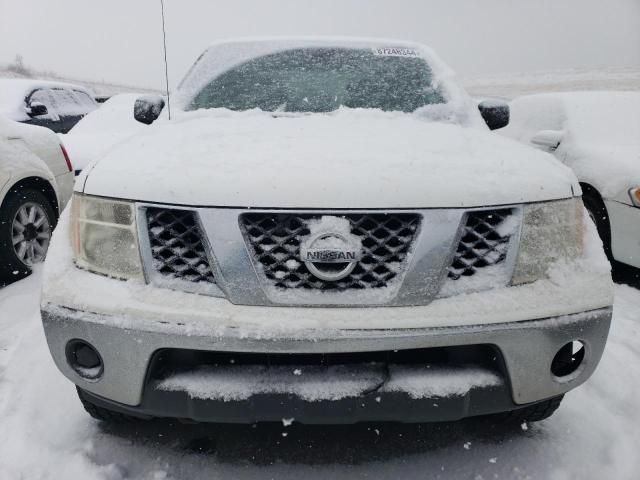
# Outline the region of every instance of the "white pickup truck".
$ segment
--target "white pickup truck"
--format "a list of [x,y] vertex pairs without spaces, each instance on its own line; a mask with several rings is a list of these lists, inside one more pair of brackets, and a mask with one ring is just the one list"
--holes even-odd
[[382,39],[300,39],[233,40],[212,45],[198,60],[172,97],[170,120],[163,98],[145,97],[135,102],[135,118],[151,126],[95,161],[79,176],[71,208],[61,221],[46,267],[41,311],[47,340],[58,369],[77,385],[80,398],[90,415],[105,421],[159,417],[222,422],[280,421],[285,418],[307,423],[346,423],[377,420],[413,422],[438,421],[498,413],[509,419],[536,421],[553,414],[564,394],[587,380],[600,360],[611,320],[612,289],[608,265],[595,229],[583,208],[579,183],[571,171],[548,154],[488,132],[507,123],[507,110],[495,105],[476,107],[435,53],[424,46]]

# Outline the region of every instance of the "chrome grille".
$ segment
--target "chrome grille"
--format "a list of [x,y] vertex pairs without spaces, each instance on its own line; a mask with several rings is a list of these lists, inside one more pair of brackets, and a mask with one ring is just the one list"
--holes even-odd
[[355,268],[347,277],[336,281],[325,281],[314,277],[300,259],[301,244],[310,233],[308,222],[319,219],[323,216],[310,214],[248,213],[240,216],[240,224],[245,240],[253,253],[256,264],[260,267],[269,283],[277,288],[329,291],[344,291],[383,288],[388,286],[404,272],[407,258],[420,224],[420,216],[416,214],[348,214],[338,216],[349,221],[352,234],[360,237],[363,249],[362,256]]
[[210,283],[216,283],[204,246],[203,233],[199,225],[195,212],[187,210],[158,208],[147,208],[146,213],[152,260],[152,268],[156,273],[169,280],[180,280],[195,283],[205,282]]
[[469,212],[464,229],[453,260],[448,269],[448,278],[454,280],[475,275],[480,269],[499,264],[505,260],[507,256],[511,234],[510,229],[506,223],[513,214],[513,209],[494,209],[490,210]]

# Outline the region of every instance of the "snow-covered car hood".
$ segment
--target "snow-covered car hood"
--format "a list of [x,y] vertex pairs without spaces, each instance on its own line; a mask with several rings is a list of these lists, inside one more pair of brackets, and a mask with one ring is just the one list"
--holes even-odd
[[211,110],[206,112],[182,113],[178,120],[157,122],[153,127],[111,150],[86,173],[83,191],[88,194],[160,203],[205,206],[308,208],[394,208],[467,207],[541,201],[569,197],[580,190],[572,172],[549,155],[480,129],[422,120],[417,115],[350,110],[320,115],[277,115],[254,111],[237,113],[224,110]]
[[131,134],[121,132],[116,134],[111,132],[102,134],[79,134],[75,135],[67,134],[61,134],[59,135],[71,159],[75,171],[82,170],[94,160],[104,155],[111,148],[118,143],[128,138]]
[[604,198],[616,199],[625,203],[631,204],[628,193],[628,189],[640,186],[640,145],[612,145],[590,144],[575,145],[570,143],[558,149],[558,153],[581,180],[594,186]]

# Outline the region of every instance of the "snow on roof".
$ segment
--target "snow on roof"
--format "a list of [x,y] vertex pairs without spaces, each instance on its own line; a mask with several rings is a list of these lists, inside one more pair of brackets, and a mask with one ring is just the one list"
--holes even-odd
[[[453,83],[454,73],[437,55],[432,49],[422,44],[400,40],[362,37],[313,37],[302,36],[298,37],[252,37],[221,40],[212,44],[196,61],[180,83],[174,99],[178,107],[182,108],[213,78],[235,67],[255,58],[295,48],[327,47],[360,48],[372,49],[381,48],[403,49],[411,51],[413,56],[420,56],[426,60],[431,68],[436,81],[441,81],[446,78]],[[455,92],[454,97],[461,97]]]
[[26,96],[34,90],[41,88],[64,88],[78,90],[85,92],[92,96],[92,92],[86,88],[82,86],[69,83],[34,79],[10,78],[0,78],[0,115],[5,116],[11,119],[18,121],[26,119],[24,100]]

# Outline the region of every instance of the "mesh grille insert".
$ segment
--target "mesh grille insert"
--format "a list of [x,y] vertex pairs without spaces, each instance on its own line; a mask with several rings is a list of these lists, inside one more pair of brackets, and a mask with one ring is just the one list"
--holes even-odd
[[168,279],[174,279],[197,283],[202,282],[215,283],[215,281],[203,242],[203,235],[194,211],[173,209],[148,208],[146,211],[153,268],[157,273]]
[[323,215],[307,215],[267,213],[250,213],[241,215],[240,220],[241,229],[257,263],[261,266],[267,280],[273,285],[280,288],[331,291],[358,290],[387,287],[404,271],[406,260],[420,223],[419,214],[349,214],[339,216],[349,221],[352,234],[360,237],[362,244],[362,256],[352,272],[345,278],[335,281],[327,281],[321,280],[312,275],[300,258],[301,243],[311,233],[308,227],[308,221],[320,219]]
[[514,213],[512,209],[494,209],[496,210],[476,211],[468,213],[467,221],[453,260],[448,270],[448,278],[454,280],[475,275],[479,269],[499,264],[505,260],[508,252],[510,238],[512,234],[511,229],[506,223]]

